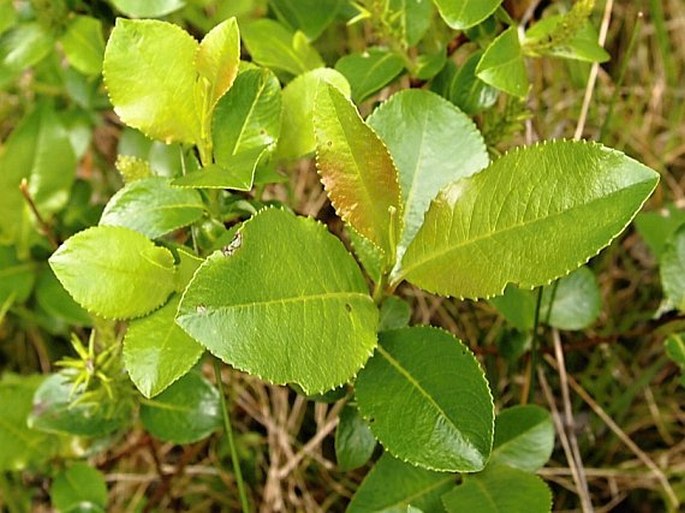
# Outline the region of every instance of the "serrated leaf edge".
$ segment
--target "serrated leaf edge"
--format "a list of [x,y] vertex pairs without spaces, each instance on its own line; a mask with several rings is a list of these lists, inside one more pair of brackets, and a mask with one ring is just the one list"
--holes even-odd
[[[509,281],[504,284],[498,293],[475,296],[457,296],[439,293],[429,287],[418,287],[429,292],[447,298],[455,298],[461,300],[470,299],[475,300],[484,299],[488,300],[503,294],[508,284],[512,284],[523,290],[533,290],[540,286],[548,286],[553,282],[568,275],[572,272],[588,262],[606,248],[627,229],[656,188],[659,182],[659,176],[657,172],[640,163],[655,174],[656,181],[650,192],[640,204],[621,229],[593,254],[582,260],[564,272],[536,286],[528,287]],[[538,142],[528,146],[520,146],[505,152],[500,158],[513,154],[519,153],[531,148],[550,146],[560,143],[599,147],[607,151],[617,153],[628,159],[636,161],[621,151],[603,145],[594,141],[561,139],[551,139]],[[396,276],[391,279],[391,285],[397,286],[406,279],[406,274],[401,268]],[[465,178],[461,178],[446,187],[449,187],[460,180],[470,179],[494,165],[498,158],[477,173]],[[432,207],[435,200],[432,200],[427,212]]]
[[[346,97],[337,87],[323,80],[319,79],[317,86],[317,91],[314,102],[314,112],[318,112],[318,98],[323,84],[328,88],[334,89],[353,106],[353,109],[360,122],[368,128],[372,135],[381,146],[387,155],[392,165],[394,172],[393,176],[398,192],[397,202],[398,208],[396,216],[399,224],[398,229],[398,239],[394,245],[398,244],[404,229],[404,216],[403,208],[402,191],[399,179],[399,172],[396,164],[390,152],[385,143],[375,131],[362,117],[357,107],[351,99]],[[379,246],[356,227],[344,216],[339,213],[339,206],[335,200],[331,197],[330,190],[325,183],[321,171],[319,145],[318,137],[316,137],[317,127],[317,117],[315,114],[312,119],[315,130],[314,138],[316,142],[315,159],[315,166],[325,192],[336,212],[343,221],[354,228],[358,233],[377,246]],[[394,258],[394,256],[386,255],[386,258]],[[382,247],[383,254],[387,253]]]
[[[129,317],[119,317],[109,316],[88,308],[81,304],[70,292],[59,277],[54,271],[50,265],[51,270],[62,286],[72,299],[87,312],[105,320],[130,320],[142,318],[158,310],[168,302],[175,289],[173,289],[165,300],[160,304],[138,315]],[[92,226],[71,236],[73,237],[86,232],[104,227],[108,228],[125,230],[136,234],[137,235],[144,235],[132,229],[120,226],[105,226],[95,225],[97,226]],[[169,253],[173,263],[174,261],[173,254],[166,247],[158,245],[148,238],[149,241],[157,248],[163,249]],[[175,263],[173,264],[174,280],[177,273],[177,267]],[[48,264],[51,257],[52,259],[52,254],[48,260]],[[58,251],[56,250],[53,255]]]
[[[220,248],[208,256],[196,270],[182,294],[176,314],[174,318],[177,325],[186,333],[200,344],[206,351],[233,368],[252,376],[256,377],[265,382],[279,386],[286,386],[290,383],[295,383],[300,386],[307,396],[324,393],[354,381],[359,373],[364,367],[373,354],[378,343],[378,337],[376,337],[376,344],[370,349],[364,362],[360,368],[351,376],[345,380],[334,384],[329,387],[320,389],[310,389],[301,383],[296,381],[277,382],[266,378],[259,373],[250,370],[234,363],[226,360],[206,346],[201,341],[197,341],[182,325],[177,322],[180,312],[180,308],[184,301],[186,293],[189,290],[200,270],[212,260],[219,257],[223,258],[230,257],[230,255],[225,255]],[[279,210],[287,213],[299,219],[305,219],[314,224],[319,229],[326,232],[334,237],[342,244],[342,242],[330,232],[325,224],[315,218],[296,215],[286,208],[271,205],[261,209],[241,225],[234,236],[237,238],[244,228],[258,216],[269,210]]]
[[[444,328],[430,325],[417,325],[393,330],[386,330],[382,333],[418,329],[441,332],[450,336],[460,344],[471,356],[478,366],[482,378],[486,386],[492,407],[492,414],[490,444],[490,452],[485,460],[484,469],[492,451],[494,440],[495,419],[496,417],[495,413],[494,398],[490,386],[484,371],[482,365],[470,347],[452,333]],[[445,469],[417,463],[412,461],[405,456],[398,453],[386,446],[384,442],[376,435],[373,429],[373,423],[370,422],[372,416],[367,416],[357,400],[357,409],[364,420],[368,423],[375,438],[380,443],[384,450],[397,459],[418,468],[445,473],[474,473],[479,471],[455,469]],[[377,344],[380,345],[380,339]]]

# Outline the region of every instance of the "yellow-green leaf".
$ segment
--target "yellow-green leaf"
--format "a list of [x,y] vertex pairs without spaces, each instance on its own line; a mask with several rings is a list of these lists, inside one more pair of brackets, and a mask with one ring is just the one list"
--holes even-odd
[[317,167],[325,188],[339,216],[361,235],[367,238],[384,251],[391,263],[402,232],[402,203],[397,169],[387,149],[381,140],[362,119],[353,104],[334,86],[321,82],[318,91],[314,116],[316,143]]

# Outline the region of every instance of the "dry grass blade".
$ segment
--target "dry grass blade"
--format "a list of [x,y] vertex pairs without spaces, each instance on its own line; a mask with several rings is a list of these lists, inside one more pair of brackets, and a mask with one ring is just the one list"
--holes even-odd
[[[657,477],[662,486],[665,493],[668,498],[673,511],[676,511],[680,505],[680,501],[674,490],[663,472],[656,464],[649,455],[640,448],[616,423],[592,397],[570,376],[568,376],[568,382],[571,387],[590,407],[611,430]],[[545,355],[545,359],[549,365],[557,371],[559,371],[559,367],[556,361],[548,355]]]

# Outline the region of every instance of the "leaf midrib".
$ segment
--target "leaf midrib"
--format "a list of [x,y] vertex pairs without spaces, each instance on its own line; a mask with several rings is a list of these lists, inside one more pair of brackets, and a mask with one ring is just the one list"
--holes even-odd
[[410,505],[413,500],[424,496],[437,489],[444,485],[454,481],[454,475],[450,475],[441,480],[431,484],[431,485],[416,492],[406,497],[395,503],[383,506],[386,508],[394,508],[400,506],[406,505]]
[[[429,262],[437,260],[452,252],[457,251],[464,247],[478,242],[484,240],[497,237],[508,232],[512,232],[526,227],[526,229],[539,223],[545,222],[567,214],[573,211],[590,207],[594,204],[608,200],[616,195],[624,193],[640,185],[648,183],[649,179],[639,182],[635,182],[629,186],[615,191],[605,196],[598,198],[586,203],[582,203],[550,215],[539,217],[529,222],[520,223],[512,225],[497,231],[490,231],[482,235],[464,240],[458,244],[452,245],[443,250],[433,253],[429,256],[413,264],[402,269],[399,275],[395,281],[397,283],[404,279],[415,269],[424,265]],[[453,209],[450,215],[454,215]],[[418,239],[416,237],[412,243]]]
[[336,292],[334,293],[322,293],[304,296],[296,296],[255,301],[247,303],[240,303],[227,305],[207,306],[208,310],[215,311],[221,311],[259,306],[266,306],[276,304],[283,304],[331,299],[366,299],[371,300],[370,295],[360,292]]
[[462,440],[464,444],[473,448],[480,453],[480,451],[464,436],[454,421],[420,383],[417,379],[412,376],[401,364],[398,360],[397,360],[379,344],[377,350],[399,374],[405,378],[411,385],[423,395],[438,413],[440,415],[447,419],[456,432],[462,434]]
[[[372,228],[374,235],[379,238],[376,242],[379,246],[383,246],[387,239],[382,235],[387,224],[383,221],[390,214],[383,210],[383,201],[374,201],[372,192],[377,192],[377,187],[373,184],[368,184],[366,179],[367,175],[372,180],[371,173],[365,173],[361,171],[365,166],[358,159],[356,152],[352,150],[351,139],[348,134],[348,127],[344,124],[339,122],[340,116],[338,106],[329,91],[327,92],[340,126],[348,149],[356,171],[355,176],[362,187],[370,208],[373,213],[373,224]],[[354,112],[362,126],[368,129],[372,138],[383,147],[386,147],[380,138],[371,127],[365,124],[357,112]],[[397,206],[398,213],[402,213],[401,202],[401,197],[400,201],[395,205],[390,202],[390,206]],[[385,163],[390,163],[396,172],[395,166],[388,154]],[[392,248],[381,248],[387,250]],[[380,216],[378,215],[380,206]]]

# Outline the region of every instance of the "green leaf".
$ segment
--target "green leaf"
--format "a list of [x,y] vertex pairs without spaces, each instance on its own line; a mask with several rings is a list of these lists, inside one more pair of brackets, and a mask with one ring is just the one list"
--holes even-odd
[[477,25],[493,14],[502,2],[502,0],[434,0],[443,19],[450,27],[456,30],[462,30]]
[[38,210],[44,218],[48,218],[67,204],[76,168],[76,158],[65,127],[60,118],[48,103],[40,103],[35,110],[26,116],[16,127],[0,151],[0,231],[0,243],[13,242],[21,230],[24,219],[25,201],[19,189],[22,179],[27,179],[30,193]]
[[638,232],[644,240],[655,257],[660,259],[665,249],[667,242],[676,231],[683,225],[685,225],[685,210],[682,210],[674,204],[669,204],[662,211],[654,212],[640,212],[635,219],[635,225]]
[[[601,298],[599,288],[593,272],[584,265],[566,276],[559,279],[558,283],[550,285],[544,288],[541,302],[540,315],[541,322],[547,322],[551,326],[565,330],[579,330],[584,329],[594,323],[599,315],[601,306]],[[516,328],[523,331],[532,330],[534,326],[535,311],[537,299],[537,293],[526,290],[522,290],[512,285],[508,285],[503,296],[492,298],[491,302],[504,317]]]
[[476,76],[486,83],[511,95],[523,98],[527,95],[529,87],[526,69],[518,34],[515,27],[511,27],[497,37],[486,50],[476,68]]
[[44,380],[34,394],[32,411],[28,419],[28,424],[31,428],[50,433],[60,433],[88,437],[101,437],[123,427],[130,419],[130,410],[124,407],[115,409],[113,415],[108,412],[109,408],[101,404],[95,405],[74,402],[82,395],[83,386],[73,390],[73,384],[62,373],[56,373]]
[[224,167],[233,166],[231,159],[238,153],[274,145],[279,137],[281,129],[281,94],[279,82],[273,73],[266,69],[252,69],[243,72],[239,75],[230,91],[219,101],[214,114],[212,134],[213,134],[214,155],[216,163]]
[[[21,23],[3,34],[0,40],[0,69],[5,68],[14,75],[38,63],[50,53],[54,45],[54,39],[52,34],[38,22]],[[4,76],[0,81],[0,83],[4,82]]]
[[459,178],[469,176],[488,165],[489,158],[483,139],[471,119],[445,100],[432,92],[417,89],[398,92],[372,113],[367,122],[381,138],[387,146],[397,167],[404,205],[404,231],[398,246],[398,262],[422,224],[425,213],[431,201],[444,186]]
[[[581,330],[587,328],[596,321],[600,313],[601,305],[601,297],[599,287],[594,274],[589,268],[584,266],[559,280],[555,292],[553,286],[546,287],[543,294],[543,301],[545,317],[549,316],[549,325],[564,330]],[[549,309],[553,294],[554,301]]]
[[354,53],[343,56],[336,62],[335,69],[347,79],[351,87],[352,99],[357,103],[362,102],[391,82],[404,70],[404,62],[402,58],[395,54],[386,50],[378,48],[373,48],[361,53]]
[[440,498],[445,492],[454,487],[455,479],[454,475],[425,470],[400,461],[385,453],[368,474],[356,492],[345,513],[406,513],[408,504],[419,508],[426,513],[444,513]]
[[244,224],[231,244],[210,256],[196,273],[183,296],[176,322],[211,352],[233,366],[276,384],[298,383],[307,395],[330,389],[347,382],[366,361],[376,344],[377,312],[358,266],[339,241],[321,225],[310,219],[297,217],[279,209],[265,209]]
[[379,283],[383,278],[383,276],[387,270],[388,266],[384,252],[376,245],[361,235],[348,225],[346,228],[354,253],[365,271],[374,283]]
[[123,355],[126,368],[131,379],[142,394],[148,398],[156,396],[189,371],[197,362],[204,351],[203,347],[180,328],[174,321],[180,300],[180,296],[175,296],[160,309],[143,318],[134,320],[130,323],[124,339]]
[[529,472],[534,472],[543,467],[549,459],[554,448],[555,432],[551,416],[548,411],[534,405],[523,405],[506,409],[499,413],[495,420],[495,428],[494,443],[489,465],[502,463]]
[[195,101],[196,81],[196,71],[193,64],[199,44],[195,39],[177,25],[155,20],[130,20],[118,18],[106,46],[103,71],[106,86],[115,111],[124,123],[143,132],[149,137],[168,143],[174,141],[194,144],[200,140],[200,122]]
[[50,268],[46,266],[40,272],[36,286],[35,294],[38,305],[49,315],[62,320],[70,325],[81,326],[92,326],[92,320],[89,314],[79,305],[72,298],[63,287]]
[[31,410],[34,392],[44,378],[43,376],[17,376],[6,372],[0,380],[0,402],[3,408],[3,413],[0,418],[0,471],[14,471],[23,469],[29,466],[47,461],[56,453],[55,438],[42,432],[31,429],[27,426],[27,418]]
[[195,55],[195,67],[200,77],[204,78],[208,87],[208,97],[211,110],[217,102],[232,86],[237,76],[240,59],[240,36],[236,18],[230,18],[212,28],[203,38]]
[[0,0],[0,35],[6,31],[16,25],[18,16],[14,6],[12,0]]
[[153,177],[137,180],[127,184],[114,195],[106,205],[99,222],[100,226],[119,226],[129,228],[138,232],[152,239],[157,238],[177,229],[191,224],[203,216],[205,209],[201,196],[197,191],[180,189],[171,186],[171,180],[159,177]]
[[384,331],[398,329],[407,327],[411,318],[411,305],[402,299],[396,296],[389,296],[383,300],[380,309],[379,331]]
[[283,102],[282,131],[278,144],[277,153],[283,159],[295,159],[313,152],[316,148],[313,121],[316,92],[320,80],[338,88],[345,97],[349,98],[351,93],[349,84],[343,75],[331,68],[318,68],[298,76],[283,89],[282,98]]
[[336,459],[338,463],[338,468],[342,471],[348,471],[360,467],[369,461],[376,446],[376,441],[367,423],[361,418],[356,409],[350,406],[346,406],[339,415],[340,420],[335,433],[335,445]]
[[[542,54],[560,58],[572,59],[589,62],[605,62],[609,60],[610,56],[605,49],[598,44],[598,35],[591,23],[586,22],[569,40],[561,44],[552,46],[546,49]],[[558,30],[558,24],[565,22],[566,15],[556,15],[543,18],[534,24],[525,34],[525,46],[535,46],[535,42],[542,41],[548,38]]]
[[442,190],[427,212],[424,224],[407,251],[398,278],[405,278],[418,286],[435,293],[460,297],[478,298],[501,294],[508,282],[527,288],[539,286],[568,273],[596,254],[622,232],[658,184],[658,174],[620,152],[594,143],[556,141],[510,152],[476,175],[455,182]]
[[438,92],[444,97],[453,103],[460,109],[470,116],[477,114],[493,106],[497,100],[499,93],[496,89],[484,82],[476,76],[476,68],[482,56],[482,52],[478,51],[469,56],[459,69],[450,61],[434,82],[432,89]]
[[190,372],[181,378],[154,399],[144,401],[141,406],[140,413],[140,418],[146,430],[151,434],[161,440],[178,444],[187,444],[195,442],[207,437],[221,426],[220,392],[197,372]]
[[269,2],[276,14],[288,24],[294,28],[300,30],[311,40],[317,39],[321,34],[335,19],[343,3],[341,0],[270,0]]
[[269,150],[265,146],[250,149],[222,159],[223,164],[213,164],[174,180],[171,184],[175,187],[188,188],[229,189],[247,191],[251,190],[254,182],[257,166]]
[[414,46],[419,43],[430,27],[433,13],[433,7],[431,1],[421,0],[390,0],[389,5],[390,9],[395,15],[399,17],[398,23],[401,29],[403,39],[407,46]]
[[[665,350],[667,355],[681,370],[685,370],[685,342],[682,334],[671,334],[665,343]],[[681,383],[685,385],[685,381],[681,374]]]
[[[507,322],[520,331],[528,331],[533,330],[536,305],[537,301],[537,293],[530,290],[524,290],[509,283],[506,287],[502,295],[491,298],[490,302],[501,315],[505,318]],[[541,322],[545,320],[546,313],[547,309],[542,309],[541,303]]]
[[95,468],[83,462],[76,462],[68,468],[60,472],[55,478],[50,488],[50,496],[53,507],[62,512],[67,512],[76,506],[87,507],[105,508],[107,504],[107,486],[103,475]]
[[105,45],[101,20],[88,16],[76,16],[69,24],[66,31],[60,40],[67,59],[74,68],[87,75],[99,75],[101,71]]
[[678,310],[685,311],[685,226],[681,226],[666,243],[664,251],[660,260],[660,274],[662,285],[666,299]]
[[242,30],[243,41],[254,62],[261,65],[272,69],[285,71],[294,75],[298,75],[307,71],[324,66],[323,61],[318,53],[307,41],[305,36],[300,32],[292,33],[282,25],[275,21],[263,18],[246,25]]
[[142,2],[139,0],[111,0],[111,3],[120,11],[124,14],[130,17],[145,18],[157,18],[165,16],[184,7],[186,2],[183,0],[146,0]]
[[420,80],[430,80],[436,76],[443,68],[447,62],[446,48],[442,46],[432,53],[426,53],[418,56],[416,60],[415,65],[412,69],[412,75]]
[[31,293],[35,282],[35,264],[30,261],[20,261],[16,254],[16,248],[11,246],[0,246],[0,305],[4,305],[8,300],[12,303],[22,303],[27,300]]
[[175,288],[175,270],[172,254],[165,248],[155,246],[149,239],[139,233],[123,227],[99,226],[82,231],[68,239],[49,259],[50,266],[64,287],[77,302],[87,310],[104,318],[123,319],[142,316],[163,304]]
[[457,487],[442,498],[448,513],[470,513],[474,512],[485,513],[550,513],[552,504],[552,498],[550,490],[539,477],[521,470],[501,465],[487,468],[483,473],[464,476],[463,484]]
[[478,471],[484,467],[491,450],[493,433],[494,408],[489,388],[479,364],[467,347],[449,333],[430,327],[414,327],[380,333],[380,346],[357,378],[355,391],[360,412],[369,421],[373,432],[388,452],[413,464],[432,470],[458,472]]
[[402,212],[401,195],[396,168],[387,149],[375,133],[364,123],[354,105],[333,86],[322,83],[318,89],[314,119],[314,123],[317,146],[317,167],[325,188],[339,216],[359,233],[378,246],[392,262],[397,243],[400,239]]

